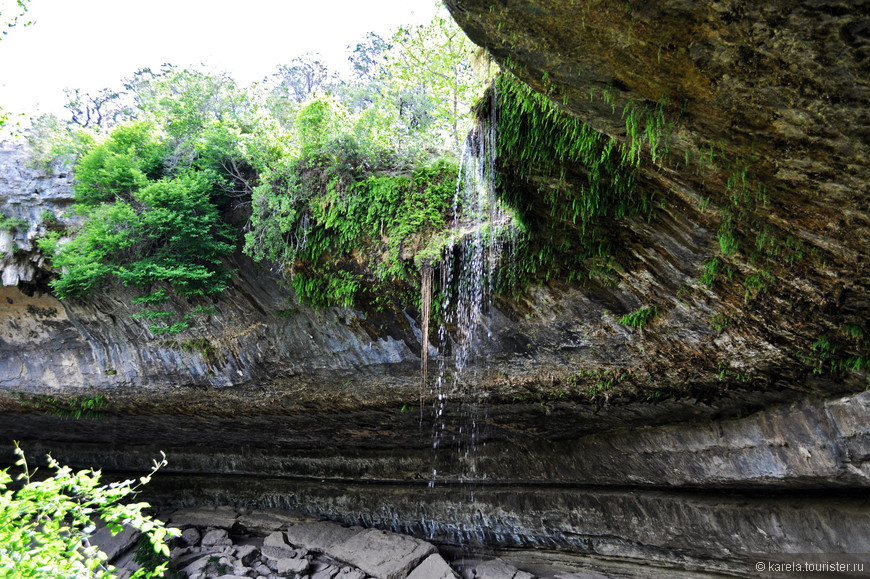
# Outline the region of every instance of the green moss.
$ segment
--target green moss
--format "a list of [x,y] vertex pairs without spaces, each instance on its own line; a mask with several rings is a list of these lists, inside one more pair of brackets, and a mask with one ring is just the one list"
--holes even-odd
[[414,304],[419,298],[419,260],[411,259],[426,248],[430,260],[439,259],[441,247],[431,240],[445,238],[454,195],[458,167],[454,160],[442,159],[406,172],[394,172],[360,150],[353,139],[343,137],[326,143],[303,159],[292,163],[255,190],[253,199],[254,213],[246,240],[245,251],[256,259],[276,261],[285,272],[299,300],[318,306],[342,305],[347,306],[373,301],[377,296],[395,296],[397,301]]
[[[608,286],[615,285],[619,271],[614,225],[621,219],[637,216],[653,219],[661,203],[654,191],[646,192],[637,187],[636,175],[642,151],[649,150],[657,162],[665,152],[669,126],[664,119],[663,104],[652,109],[633,104],[623,110],[629,139],[623,144],[592,129],[577,118],[565,113],[546,96],[536,93],[509,73],[496,79],[495,88],[498,99],[498,143],[499,173],[498,194],[516,213],[522,227],[511,272],[502,279],[511,279],[511,287],[522,289],[530,282],[552,279],[589,280]],[[487,112],[482,104],[480,114],[483,118]],[[602,98],[607,100],[609,94],[606,90]]]

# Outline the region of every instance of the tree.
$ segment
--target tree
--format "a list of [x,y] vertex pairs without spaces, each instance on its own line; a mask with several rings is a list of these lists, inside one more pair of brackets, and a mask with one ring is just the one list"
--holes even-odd
[[[30,0],[15,0],[14,4],[11,0],[0,0],[0,42],[10,29],[20,24],[27,27],[33,23],[29,21],[21,23],[20,20],[28,10]],[[8,118],[8,113],[0,106],[0,128],[4,127]]]
[[0,31],[0,41],[8,33],[10,29],[18,25],[27,26],[31,25],[32,21],[24,22],[20,22],[20,19],[26,14],[29,9],[30,0],[0,0],[0,27],[2,27],[2,31]]
[[[407,174],[452,149],[458,152],[460,137],[471,124],[471,104],[482,83],[474,77],[469,63],[473,47],[450,21],[438,17],[426,26],[400,29],[388,40],[371,33],[352,52],[353,77],[339,85],[319,58],[308,53],[279,68],[272,80],[243,90],[228,75],[164,66],[158,70],[142,69],[125,82],[124,91],[98,93],[124,105],[136,122],[125,121],[91,142],[76,166],[77,194],[86,218],[80,229],[65,243],[50,238],[40,243],[62,275],[52,285],[58,297],[85,297],[108,280],[144,287],[146,295],[138,300],[149,308],[165,297],[170,285],[180,297],[205,296],[227,288],[228,272],[221,264],[232,250],[229,223],[244,227],[247,252],[257,259],[273,259],[295,268],[296,257],[313,262],[328,245],[329,228],[308,227],[321,211],[336,210],[322,219],[354,221],[336,209],[346,203],[364,203],[369,190],[359,184],[374,173]],[[325,294],[347,298],[356,282],[345,277],[358,272],[331,272],[341,292],[332,287]],[[346,240],[360,238],[351,224],[344,232]],[[84,105],[78,118],[93,119]],[[319,237],[308,244],[308,231]],[[98,119],[107,117],[98,106]]]
[[348,59],[351,63],[354,77],[363,84],[372,84],[384,76],[383,61],[383,55],[393,47],[390,43],[374,32],[368,32],[364,40],[356,45]]
[[[132,480],[100,485],[100,473],[90,470],[75,472],[48,456],[48,465],[56,474],[43,480],[35,480],[22,451],[16,443],[15,452],[19,458],[16,463],[23,471],[17,478],[21,487],[16,490],[9,488],[13,480],[7,469],[0,471],[0,576],[15,578],[86,577],[102,578],[114,576],[115,569],[107,563],[105,554],[88,541],[96,529],[95,518],[103,519],[116,534],[125,525],[134,527],[143,533],[156,553],[162,553],[168,560],[169,550],[165,540],[181,533],[176,529],[166,528],[161,521],[151,518],[142,512],[149,507],[148,503],[126,503],[167,461],[155,461],[151,473],[140,478],[137,483]],[[131,576],[135,579],[162,576],[168,565],[164,563],[153,569],[142,568]]]
[[[435,125],[435,129],[450,140],[455,150],[459,150],[461,140],[470,127],[463,119],[470,119],[470,107],[482,92],[482,81],[476,78],[471,65],[473,53],[477,48],[452,20],[436,15],[430,23],[412,28],[401,28],[393,35],[392,44],[396,48],[389,53],[388,69],[393,81],[395,99],[407,110],[404,114],[413,129],[420,121],[420,111],[431,117]],[[424,108],[422,98],[426,100],[428,106]]]
[[94,94],[88,93],[82,93],[80,89],[66,89],[65,91],[68,101],[65,107],[70,113],[70,123],[85,128],[89,128],[97,130],[107,130],[121,122],[135,118],[135,113],[123,100],[123,92],[105,88]]
[[317,55],[309,53],[299,57],[292,59],[289,64],[280,65],[277,72],[272,76],[276,81],[274,90],[277,96],[300,103],[318,91],[326,91],[332,88],[333,77],[328,68]]
[[358,138],[369,139],[383,147],[395,148],[403,152],[452,149],[458,153],[464,136],[470,128],[472,105],[482,92],[483,81],[474,74],[471,63],[475,47],[451,20],[437,15],[428,25],[413,27],[404,27],[397,30],[388,41],[370,32],[363,41],[357,44],[350,57],[354,79],[340,86],[340,94],[347,107],[359,114]]
[[60,298],[87,296],[108,279],[114,278],[126,285],[138,286],[148,290],[160,282],[168,283],[182,297],[202,296],[220,292],[226,288],[230,274],[221,261],[233,251],[226,225],[221,220],[213,199],[218,176],[213,170],[188,167],[169,173],[165,164],[166,145],[159,141],[150,123],[141,122],[118,126],[105,141],[93,147],[76,165],[76,197],[86,218],[77,234],[65,244],[59,244],[53,236],[41,240],[40,245],[63,274],[51,284]]
[[93,133],[85,130],[75,130],[64,120],[53,114],[44,114],[31,120],[31,124],[25,133],[32,160],[43,168],[46,172],[51,171],[52,164],[58,160],[65,162],[74,163],[77,158],[88,150],[93,144]]
[[375,101],[383,96],[388,75],[385,69],[385,54],[392,48],[391,44],[376,33],[369,32],[363,41],[357,44],[348,58],[351,64],[352,78],[349,82],[343,82],[339,88],[342,99],[349,108],[359,112],[372,105]]

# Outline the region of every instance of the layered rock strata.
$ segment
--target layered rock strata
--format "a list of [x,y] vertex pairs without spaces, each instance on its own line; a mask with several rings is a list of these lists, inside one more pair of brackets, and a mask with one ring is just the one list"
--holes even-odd
[[[301,509],[356,525],[401,531],[465,547],[546,549],[749,576],[745,554],[755,552],[866,552],[867,498],[870,445],[866,367],[870,311],[868,172],[868,24],[866,2],[776,2],[752,7],[742,2],[659,0],[638,5],[561,0],[449,1],[456,22],[508,69],[601,133],[627,144],[626,106],[662,111],[673,124],[669,153],[655,159],[646,145],[638,171],[639,186],[662,195],[655,219],[629,218],[610,223],[619,263],[613,282],[549,280],[516,297],[496,296],[483,323],[493,336],[477,358],[468,387],[442,392],[443,408],[431,390],[420,391],[418,313],[301,306],[267,270],[236,256],[232,287],[182,340],[152,335],[130,305],[131,294],[122,289],[84,301],[58,301],[47,291],[52,272],[32,243],[48,227],[46,209],[61,218],[71,199],[70,174],[25,168],[21,154],[4,150],[0,184],[3,215],[28,223],[1,234],[4,291],[0,299],[0,433],[37,456],[50,449],[62,463],[126,471],[144,468],[163,449],[173,469],[155,479],[154,495],[165,501],[240,503]],[[515,159],[500,159],[504,187],[521,194],[535,215],[550,215],[540,175],[517,175]],[[656,305],[657,317],[639,329],[619,321],[645,305]],[[431,350],[429,385],[451,366]],[[740,171],[753,186],[751,202],[733,193]],[[583,180],[583,168],[571,167],[567,172]]]

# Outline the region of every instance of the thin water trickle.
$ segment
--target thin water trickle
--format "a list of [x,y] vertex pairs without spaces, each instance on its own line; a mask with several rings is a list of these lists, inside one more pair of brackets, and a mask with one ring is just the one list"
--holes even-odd
[[[439,373],[434,385],[433,408],[433,445],[436,466],[440,458],[449,465],[459,465],[456,473],[448,469],[446,476],[462,482],[467,492],[466,502],[474,502],[474,484],[487,478],[478,465],[478,458],[484,443],[487,419],[484,390],[480,385],[488,366],[484,355],[486,342],[494,336],[489,315],[496,286],[506,287],[508,279],[497,279],[516,246],[516,229],[513,215],[496,196],[496,158],[497,96],[493,88],[489,118],[479,124],[469,135],[461,161],[453,205],[454,220],[450,241],[439,265],[442,296],[441,323],[438,329]],[[438,476],[437,467],[433,467],[430,487],[435,486]]]

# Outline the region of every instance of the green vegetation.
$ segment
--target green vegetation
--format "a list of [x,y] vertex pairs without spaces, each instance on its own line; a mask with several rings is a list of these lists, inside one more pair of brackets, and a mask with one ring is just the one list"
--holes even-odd
[[748,302],[751,296],[760,294],[766,290],[775,280],[774,276],[768,271],[762,269],[746,277],[744,281],[745,291],[744,301]]
[[801,356],[804,362],[811,366],[814,374],[822,375],[826,374],[837,377],[841,377],[852,372],[867,374],[867,385],[870,390],[870,348],[868,348],[867,336],[862,327],[856,324],[843,324],[837,331],[819,336],[812,346],[812,352],[808,355]]
[[623,147],[623,153],[625,162],[639,167],[643,151],[647,148],[653,163],[660,163],[662,159],[668,155],[670,136],[674,128],[675,123],[667,118],[665,111],[670,103],[666,98],[662,98],[653,108],[630,101],[623,107],[622,116],[625,121],[628,140],[628,147]]
[[710,320],[709,326],[714,329],[720,334],[724,331],[727,326],[729,322],[729,318],[724,314],[720,312],[713,315]]
[[613,369],[605,369],[597,368],[595,369],[582,369],[566,378],[568,385],[580,389],[580,393],[586,397],[591,398],[601,395],[606,395],[613,390],[614,386],[626,380],[630,375],[624,371]]
[[[182,571],[176,568],[170,563],[168,554],[161,550],[155,550],[148,535],[141,535],[138,540],[134,557],[134,562],[141,566],[143,570],[155,574],[155,576],[161,576],[165,579],[186,579],[187,575]],[[170,539],[169,546],[171,547],[175,541]]]
[[186,340],[163,340],[159,342],[159,345],[170,348],[176,348],[188,353],[193,352],[197,352],[204,358],[208,358],[215,352],[215,348],[211,341],[206,338],[191,338]]
[[658,311],[656,306],[644,306],[634,312],[624,315],[619,319],[619,323],[626,326],[637,328],[641,328],[657,316]]
[[[392,175],[374,165],[377,159],[365,158],[352,140],[340,139],[326,143],[310,155],[282,171],[280,184],[267,182],[253,190],[253,212],[244,250],[255,258],[275,262],[287,273],[298,296],[317,305],[352,305],[369,282],[384,282],[417,285],[419,276],[412,261],[402,257],[404,248],[415,243],[420,250],[424,241],[445,228],[454,193],[457,168],[454,161],[441,159],[405,174]],[[366,271],[375,279],[366,279]]]
[[[545,278],[593,279],[604,285],[615,285],[618,266],[613,249],[613,223],[624,218],[638,215],[652,220],[660,203],[654,193],[645,193],[637,187],[636,174],[642,149],[649,148],[657,161],[665,148],[670,127],[664,120],[663,104],[652,111],[633,105],[624,111],[631,142],[622,144],[595,131],[576,118],[564,113],[546,96],[536,93],[507,72],[496,78],[495,89],[499,100],[498,131],[498,153],[501,164],[499,171],[502,181],[513,183],[511,188],[502,187],[499,194],[515,212],[524,230],[510,284],[520,289],[530,280]],[[543,199],[550,215],[543,213],[533,202],[534,198]],[[600,98],[607,99],[609,94],[606,90]],[[524,182],[528,189],[516,186]]]
[[106,141],[92,148],[76,165],[78,210],[87,218],[71,242],[58,246],[56,234],[43,239],[40,246],[64,274],[51,285],[60,298],[87,296],[113,278],[125,285],[143,287],[148,294],[158,283],[166,283],[183,297],[203,296],[223,291],[230,275],[220,261],[232,252],[234,246],[227,241],[229,232],[220,220],[215,200],[219,193],[218,176],[210,170],[169,170],[163,164],[164,148],[155,135],[155,128],[145,122],[116,127]]
[[718,363],[719,377],[719,382],[734,381],[742,383],[748,383],[752,381],[752,377],[738,370],[731,370],[726,363],[722,362]]
[[[136,72],[121,91],[107,89],[96,94],[70,91],[71,131],[47,116],[35,126],[31,145],[47,164],[54,154],[76,158],[78,210],[86,219],[68,243],[56,231],[39,242],[60,274],[51,286],[60,298],[84,297],[117,284],[139,288],[140,314],[152,334],[183,342],[203,301],[229,287],[231,254],[237,249],[283,273],[299,299],[319,306],[365,304],[377,309],[418,305],[421,263],[438,263],[450,241],[448,231],[457,174],[456,150],[472,123],[471,104],[482,93],[482,83],[470,73],[473,47],[451,21],[439,16],[425,26],[399,29],[389,40],[370,33],[352,52],[353,78],[337,78],[317,59],[306,55],[280,67],[269,83],[245,89],[225,75],[167,67]],[[526,183],[527,189],[502,189],[499,194],[518,214],[522,229],[513,265],[498,275],[501,289],[520,290],[530,281],[558,277],[615,285],[619,266],[613,250],[613,223],[631,215],[652,219],[661,202],[637,189],[635,174],[644,150],[657,162],[667,152],[670,127],[665,115],[666,100],[651,107],[629,103],[622,111],[629,137],[627,145],[597,133],[506,73],[496,80],[498,151],[505,175]],[[543,193],[549,216],[532,207],[530,191]],[[487,98],[477,105],[477,117],[486,117]],[[614,100],[610,90],[596,98]],[[487,236],[507,235],[497,228]],[[436,309],[444,296],[433,297]]]
[[[508,74],[502,74],[495,82],[499,100],[498,156],[514,164],[510,168],[513,174],[521,178],[538,177],[538,190],[546,199],[553,215],[577,225],[582,233],[589,232],[594,239],[593,228],[604,219],[617,219],[651,210],[650,199],[640,196],[635,181],[636,142],[626,149],[621,149],[617,142],[595,131],[576,118],[563,113],[545,96],[537,93]],[[585,185],[577,190],[568,188],[565,180],[569,166],[580,166],[586,174]],[[520,218],[528,219],[528,209],[508,193],[507,201],[520,211]],[[552,187],[551,179],[556,179],[560,187]]]
[[[159,71],[141,70],[125,81],[125,89],[95,93],[69,92],[69,129],[50,116],[37,121],[30,139],[39,163],[50,165],[56,155],[75,158],[77,211],[86,218],[69,242],[56,231],[38,242],[60,274],[51,286],[59,298],[83,298],[117,284],[139,288],[142,311],[135,316],[145,321],[154,335],[175,336],[189,330],[205,299],[226,290],[230,281],[230,257],[237,248],[282,272],[301,300],[318,305],[350,305],[362,300],[373,303],[383,288],[405,304],[416,300],[419,272],[413,257],[445,229],[457,176],[455,154],[472,121],[471,104],[483,87],[470,71],[473,46],[450,19],[439,16],[425,26],[399,29],[388,41],[372,33],[352,51],[353,77],[338,79],[318,60],[307,55],[281,66],[270,82],[243,89],[226,75],[165,67]],[[181,302],[194,310],[185,314]]]
[[[131,480],[105,485],[100,484],[100,473],[89,470],[75,472],[47,456],[48,465],[54,472],[53,476],[37,481],[28,466],[23,452],[16,444],[15,453],[19,457],[16,465],[22,471],[14,481],[8,469],[0,471],[0,575],[19,578],[60,577],[114,577],[115,569],[105,561],[107,556],[86,540],[96,531],[94,522],[97,517],[107,523],[115,534],[120,532],[123,524],[134,527],[141,531],[154,552],[168,558],[169,550],[165,540],[180,534],[178,530],[164,527],[162,522],[152,519],[143,512],[149,504],[128,502],[142,485],[147,484],[158,469],[166,464],[165,460],[155,461],[151,474],[139,478],[138,484]],[[163,563],[149,569],[144,567],[131,576],[136,579],[162,576],[167,566]]]
[[107,400],[103,395],[89,396],[79,396],[68,398],[57,398],[46,395],[39,395],[27,396],[19,395],[20,402],[23,406],[27,407],[64,418],[83,419],[89,419],[100,418],[106,414],[101,409],[107,405]]
[[[176,313],[171,311],[157,309],[153,310],[143,310],[132,315],[133,319],[140,319],[153,320],[149,325],[149,331],[157,337],[166,334],[173,336],[191,328],[194,321],[201,315],[212,315],[216,309],[212,306],[196,305],[193,309],[183,314]],[[165,291],[161,289],[141,298],[133,299],[134,303],[142,304],[146,307],[156,307],[169,299]],[[160,321],[164,323],[154,323]]]
[[702,268],[702,273],[699,279],[700,283],[711,290],[722,275],[729,280],[734,277],[734,270],[725,259],[720,256],[716,256],[704,264]]
[[28,227],[28,223],[24,220],[20,218],[11,218],[0,213],[0,231],[8,231],[13,233],[26,231]]

